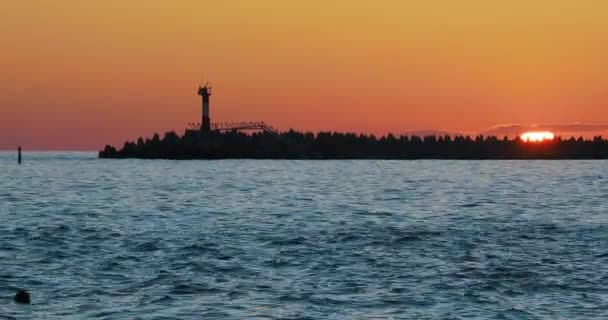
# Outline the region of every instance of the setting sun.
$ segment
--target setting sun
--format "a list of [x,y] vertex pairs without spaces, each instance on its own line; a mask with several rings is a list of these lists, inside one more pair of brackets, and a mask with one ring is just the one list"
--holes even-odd
[[523,141],[528,142],[541,142],[547,140],[553,140],[555,136],[552,132],[547,131],[544,131],[540,132],[527,132],[523,133],[520,137]]

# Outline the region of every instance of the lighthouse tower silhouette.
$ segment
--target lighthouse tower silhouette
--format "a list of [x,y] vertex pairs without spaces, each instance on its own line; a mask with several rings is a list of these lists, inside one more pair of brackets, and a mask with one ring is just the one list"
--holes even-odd
[[211,92],[211,86],[207,83],[204,84],[199,86],[198,91],[198,95],[202,96],[202,112],[201,131],[206,132],[211,132],[210,107],[209,103]]

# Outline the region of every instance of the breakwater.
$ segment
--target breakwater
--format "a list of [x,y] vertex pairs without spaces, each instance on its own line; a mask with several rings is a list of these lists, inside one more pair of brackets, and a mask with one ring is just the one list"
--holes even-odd
[[157,134],[147,139],[140,138],[133,142],[125,142],[121,149],[108,145],[99,154],[100,158],[184,159],[374,159],[608,159],[608,140],[598,137],[591,139],[557,137],[553,140],[540,142],[525,142],[518,138],[514,139],[478,136],[474,137],[466,136],[395,136],[390,134],[382,137],[352,133],[322,132],[315,134],[311,132],[299,132],[292,130],[273,134],[268,132],[248,134],[236,131],[226,132],[203,132],[191,130],[181,136],[174,132],[168,132],[162,138]]

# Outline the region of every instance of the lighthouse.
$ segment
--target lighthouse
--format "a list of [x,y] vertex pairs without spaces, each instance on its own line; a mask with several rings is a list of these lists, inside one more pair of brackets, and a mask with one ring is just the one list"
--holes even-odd
[[207,82],[203,85],[199,86],[198,91],[198,95],[202,96],[202,112],[201,131],[206,132],[211,131],[211,123],[210,116],[209,103],[211,92],[211,87]]

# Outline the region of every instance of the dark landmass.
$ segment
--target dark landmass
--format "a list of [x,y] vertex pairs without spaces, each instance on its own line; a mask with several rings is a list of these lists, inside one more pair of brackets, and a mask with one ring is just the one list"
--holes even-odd
[[267,132],[248,134],[240,132],[205,132],[189,130],[182,137],[174,132],[167,132],[162,139],[156,133],[151,140],[139,138],[136,142],[126,142],[122,149],[118,150],[112,146],[106,146],[104,150],[99,152],[99,158],[181,159],[236,159],[240,158],[255,159],[608,159],[608,140],[597,137],[591,140],[580,138],[563,139],[559,137],[553,140],[538,143],[524,142],[518,138],[514,139],[478,136],[473,138],[466,136],[430,136],[422,137],[405,135],[397,137],[390,135],[377,138],[373,135],[360,135],[352,133],[321,132],[317,134],[296,132],[292,130],[276,134]]

